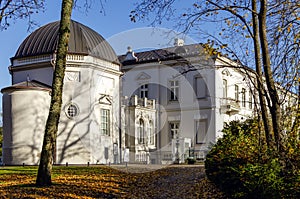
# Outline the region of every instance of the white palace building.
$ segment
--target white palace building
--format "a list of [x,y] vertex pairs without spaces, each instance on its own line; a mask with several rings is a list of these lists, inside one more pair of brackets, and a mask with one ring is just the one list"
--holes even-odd
[[[183,162],[187,157],[192,156],[199,159],[205,158],[207,147],[221,136],[224,122],[246,119],[255,113],[255,94],[251,80],[252,71],[248,68],[236,69],[237,63],[224,57],[206,55],[201,44],[184,45],[183,40],[177,39],[173,47],[135,53],[129,48],[127,54],[118,57],[108,42],[98,33],[78,22],[72,21],[63,92],[63,101],[54,156],[54,164],[87,164],[101,164],[130,162],[134,163],[163,164],[171,163],[175,161]],[[1,90],[3,97],[3,163],[7,165],[34,165],[39,163],[45,124],[48,114],[51,96],[51,90],[58,37],[59,22],[52,22],[38,29],[29,35],[21,44],[11,62],[9,69],[12,79],[12,85]]]

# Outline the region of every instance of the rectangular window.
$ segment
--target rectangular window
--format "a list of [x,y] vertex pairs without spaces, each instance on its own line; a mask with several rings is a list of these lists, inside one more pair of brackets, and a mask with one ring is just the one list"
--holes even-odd
[[227,97],[227,80],[225,79],[223,79],[223,98],[226,99]]
[[253,100],[251,91],[249,91],[249,109],[252,109],[253,107]]
[[242,93],[241,91],[242,97],[242,107],[246,107],[246,91],[243,87],[242,89]]
[[176,101],[178,100],[179,92],[179,81],[177,80],[171,80],[170,83],[170,100],[172,101]]
[[238,103],[239,99],[239,86],[237,85],[235,85],[235,101],[237,101]]
[[206,142],[207,128],[207,120],[198,120],[200,121],[196,121],[195,127],[196,125],[196,132],[195,130],[196,136],[195,136],[196,138],[196,143],[198,144],[202,144]]
[[140,86],[140,97],[143,98],[148,98],[148,84],[144,84]]
[[170,128],[170,142],[172,139],[176,139],[179,135],[179,127],[180,123],[178,122],[170,122],[169,126]]
[[101,109],[100,112],[101,110],[100,117],[101,121],[100,126],[100,131],[102,135],[108,135],[109,137],[110,133],[110,110],[108,109]]
[[197,76],[199,77],[195,77],[195,93],[197,98],[205,98],[207,95],[207,89],[205,79],[203,77]]

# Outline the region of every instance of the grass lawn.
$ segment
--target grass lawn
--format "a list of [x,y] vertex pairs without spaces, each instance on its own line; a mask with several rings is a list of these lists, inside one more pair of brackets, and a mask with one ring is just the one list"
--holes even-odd
[[170,167],[146,173],[128,173],[105,166],[68,166],[54,166],[52,178],[53,185],[48,187],[35,187],[35,181],[37,170],[37,166],[27,166],[23,167],[0,167],[0,198],[223,198],[223,195],[210,183],[206,179],[204,175],[204,168],[196,167],[182,168]]

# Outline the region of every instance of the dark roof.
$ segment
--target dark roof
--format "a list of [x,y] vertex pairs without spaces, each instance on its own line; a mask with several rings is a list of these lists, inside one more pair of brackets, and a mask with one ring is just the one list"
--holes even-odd
[[119,60],[124,66],[127,65],[137,64],[144,63],[160,61],[173,60],[184,59],[188,57],[200,55],[200,53],[204,51],[203,50],[202,44],[191,44],[189,45],[172,47],[147,51],[135,53],[135,57],[138,59],[126,59],[127,54],[119,56]]
[[24,89],[28,89],[41,90],[50,91],[52,90],[51,86],[48,85],[38,81],[34,80],[30,80],[28,81],[24,81],[10,86],[2,89],[1,91],[2,93],[8,90],[13,90]]
[[[90,55],[111,62],[119,63],[116,55],[114,51],[108,42],[99,34],[93,30],[86,26],[78,22],[71,20],[70,31],[70,36],[68,50],[69,53],[74,53],[79,54]],[[38,29],[29,35],[22,43],[19,47],[15,55],[12,59],[20,58],[21,57],[34,56],[44,54],[50,54],[55,52],[57,48],[59,28],[60,21],[56,21],[43,26]]]

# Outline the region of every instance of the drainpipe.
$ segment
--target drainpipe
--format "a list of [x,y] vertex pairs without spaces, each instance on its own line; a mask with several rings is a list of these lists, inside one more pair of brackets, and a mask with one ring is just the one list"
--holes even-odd
[[119,151],[120,156],[119,154],[120,160],[120,165],[122,162],[122,99],[123,95],[122,88],[122,79],[123,73],[122,73],[119,78],[119,147],[120,153]]
[[158,108],[157,112],[158,110],[157,117],[158,125],[159,133],[158,131],[157,141],[159,141],[155,143],[157,143],[157,151],[159,148],[159,162],[161,162],[161,133],[162,128],[161,127],[161,112],[160,114],[161,109],[160,108],[161,100],[160,93],[161,95],[160,86],[160,82],[161,84],[160,77],[160,66],[161,62],[159,62],[158,65],[158,87],[157,91],[158,89],[158,96],[157,94],[158,101],[157,99],[158,103]]

